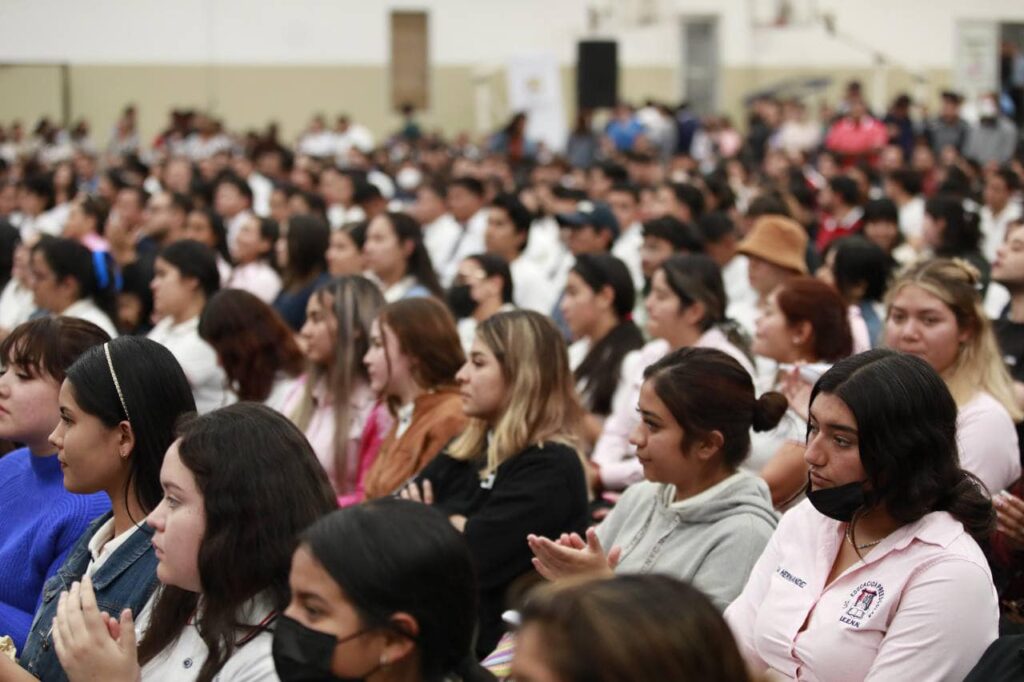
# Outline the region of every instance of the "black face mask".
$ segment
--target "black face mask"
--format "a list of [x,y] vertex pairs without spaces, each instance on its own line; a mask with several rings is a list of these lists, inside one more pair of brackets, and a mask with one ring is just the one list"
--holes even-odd
[[332,674],[331,669],[334,650],[338,645],[366,634],[369,630],[363,630],[340,639],[330,634],[317,631],[306,627],[292,618],[282,615],[277,619],[272,646],[272,654],[276,671],[281,682],[359,682],[380,669],[380,665],[358,677],[339,677]]
[[454,285],[449,288],[447,294],[447,301],[450,308],[457,319],[465,318],[471,316],[477,307],[477,303],[472,298],[470,292],[470,285],[466,284]]
[[811,489],[806,494],[808,499],[818,512],[832,519],[843,522],[850,522],[855,512],[865,504],[865,496],[863,482],[856,481],[851,483],[824,489],[815,490]]

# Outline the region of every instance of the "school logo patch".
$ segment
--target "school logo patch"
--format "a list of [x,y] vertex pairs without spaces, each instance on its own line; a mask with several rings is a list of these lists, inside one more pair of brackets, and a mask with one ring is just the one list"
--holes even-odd
[[867,581],[857,586],[842,605],[842,610],[839,621],[848,625],[858,628],[876,612],[885,599],[885,591],[883,586],[875,581]]

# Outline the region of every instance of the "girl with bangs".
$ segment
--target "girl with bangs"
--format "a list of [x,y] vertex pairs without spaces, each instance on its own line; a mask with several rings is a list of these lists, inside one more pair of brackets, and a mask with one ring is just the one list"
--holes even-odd
[[467,362],[457,374],[464,413],[470,418],[466,429],[401,495],[437,505],[467,537],[480,577],[479,635],[475,649],[481,658],[492,650],[503,632],[501,614],[509,600],[511,587],[524,587],[534,577],[527,537],[530,533],[556,538],[563,533],[582,532],[587,523],[587,486],[577,443],[583,413],[576,397],[564,340],[549,318],[529,310],[495,314],[480,325]]
[[109,510],[109,500],[101,493],[77,496],[64,489],[62,468],[54,447],[47,439],[59,421],[58,394],[68,368],[88,348],[109,341],[108,335],[96,325],[81,319],[68,317],[44,318],[21,324],[0,343],[0,438],[24,444],[21,448],[0,457],[0,518],[3,522],[0,532],[0,635],[10,635],[18,651],[23,647],[44,584],[60,567],[71,547],[93,519]]

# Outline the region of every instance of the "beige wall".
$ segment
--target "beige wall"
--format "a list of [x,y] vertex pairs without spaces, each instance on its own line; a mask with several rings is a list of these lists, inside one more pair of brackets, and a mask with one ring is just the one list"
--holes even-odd
[[[286,141],[294,138],[315,111],[331,116],[345,111],[368,126],[379,136],[397,128],[399,118],[388,110],[388,71],[386,66],[219,66],[155,65],[118,66],[82,64],[70,67],[71,118],[87,118],[92,124],[95,141],[104,144],[118,113],[128,101],[138,104],[143,139],[151,139],[166,123],[168,110],[179,105],[210,109],[236,129],[261,127],[273,119],[279,122]],[[61,69],[56,66],[0,66],[0,123],[20,119],[30,124],[42,114],[61,119]],[[724,68],[720,74],[720,107],[742,125],[742,99],[748,92],[794,77],[832,76],[834,84],[819,97],[836,102],[846,81],[859,77],[870,96],[873,81],[871,70],[796,68]],[[448,66],[431,69],[431,108],[419,119],[428,129],[440,128],[447,133],[475,129],[477,121],[474,67]],[[649,98],[676,101],[680,93],[678,71],[672,67],[624,67],[620,74],[620,95],[633,102]],[[508,115],[503,71],[497,70],[484,77],[491,100],[491,125],[498,126]],[[922,97],[934,104],[939,91],[951,81],[951,71],[941,68],[924,74],[928,83],[918,88]],[[574,115],[575,70],[571,66],[562,68],[563,101],[568,119]],[[910,74],[892,69],[887,78],[887,99],[904,90],[916,94]]]

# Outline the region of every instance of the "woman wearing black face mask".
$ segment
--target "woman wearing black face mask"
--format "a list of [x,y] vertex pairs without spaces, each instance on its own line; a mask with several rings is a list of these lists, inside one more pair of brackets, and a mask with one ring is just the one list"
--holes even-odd
[[477,325],[498,312],[514,311],[512,276],[507,262],[500,256],[493,254],[476,254],[467,257],[460,263],[455,277],[447,292],[448,305],[457,321],[458,332],[464,351],[468,353],[473,341]]
[[293,558],[290,580],[292,599],[276,626],[273,649],[276,670],[281,682],[331,682],[353,680],[439,682],[493,679],[469,655],[476,619],[476,580],[468,545],[443,514],[427,506],[394,498],[383,498],[333,513],[317,521],[304,533]]
[[956,438],[957,406],[940,376],[919,357],[879,349],[842,360],[820,378],[812,391],[805,458],[810,468],[807,499],[785,515],[753,571],[744,591],[725,613],[750,667],[760,673],[769,669],[788,678],[862,680],[962,680],[997,636],[998,608],[990,571],[978,543],[994,526],[994,510],[976,478],[959,467]]

